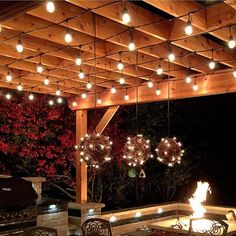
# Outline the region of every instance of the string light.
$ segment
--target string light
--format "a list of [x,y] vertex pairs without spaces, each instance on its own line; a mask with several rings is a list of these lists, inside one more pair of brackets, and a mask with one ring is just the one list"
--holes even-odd
[[12,77],[10,73],[9,68],[8,69],[6,77],[6,81],[8,82],[11,82],[12,81]]
[[124,66],[121,60],[121,53],[119,53],[119,61],[117,65],[118,70],[122,71],[124,68]]
[[73,102],[72,103],[73,108],[74,107],[77,106],[77,102],[75,101]]
[[189,14],[187,23],[186,24],[185,31],[186,35],[191,35],[193,31],[192,25],[191,21],[190,14]]
[[127,90],[126,88],[126,93],[124,97],[125,100],[128,101],[130,99],[128,93],[127,94]]
[[130,51],[134,51],[136,48],[133,37],[133,29],[130,29],[130,42],[128,46],[129,50]]
[[51,107],[54,103],[54,101],[53,100],[49,100],[49,105],[51,105]]
[[48,1],[50,2],[47,2],[46,6],[46,10],[50,13],[53,13],[55,10],[55,5],[53,1]]
[[156,93],[157,97],[158,96],[161,94],[161,90],[160,90],[159,86],[158,86],[155,93]]
[[161,61],[159,61],[159,64],[157,70],[157,75],[161,75],[163,72],[163,70],[161,66]]
[[185,80],[187,84],[188,84],[192,82],[192,78],[190,76],[186,76]]
[[216,64],[213,57],[214,50],[212,48],[212,59],[209,63],[208,65],[211,70],[213,70],[215,68]]
[[114,84],[111,89],[111,93],[114,94],[117,92],[116,87],[115,89]]
[[6,94],[6,99],[9,100],[11,99],[11,94],[9,93]]
[[82,60],[80,56],[79,54],[75,61],[76,65],[80,66],[82,64]]
[[79,76],[80,79],[84,79],[85,75],[82,69],[80,69]]
[[87,97],[86,91],[85,93],[84,91],[81,95],[82,100],[83,99],[86,99]]
[[172,49],[170,48],[169,47],[169,51],[168,58],[170,62],[173,62],[175,59],[175,54],[174,54]]
[[153,87],[153,83],[150,79],[148,82],[148,87],[151,88]]
[[21,34],[20,34],[17,45],[16,44],[16,48],[17,52],[22,53],[24,49],[21,41]]
[[131,18],[129,14],[128,9],[125,7],[127,6],[125,6],[122,12],[122,20],[124,24],[128,24],[130,22]]
[[66,43],[68,43],[72,42],[72,36],[69,29],[68,24],[68,20],[67,23],[67,28],[66,33],[64,38]]
[[57,100],[58,103],[61,104],[63,100],[60,96]]
[[38,65],[37,66],[37,71],[38,73],[42,73],[43,71],[43,65],[41,63],[41,54],[40,56],[40,60]]
[[48,75],[44,80],[44,85],[49,85],[50,81],[49,82]]
[[236,45],[235,41],[232,34],[232,30],[231,32],[232,28],[230,26],[229,28],[229,32],[230,34],[228,43],[228,47],[231,49],[233,49]]
[[33,100],[34,99],[34,95],[31,93],[30,92],[29,99],[29,100]]
[[198,90],[198,86],[196,81],[196,77],[195,80],[195,82],[193,86],[193,90],[196,91]]
[[92,84],[89,80],[86,86],[89,90],[90,89],[92,88]]
[[101,98],[99,97],[97,100],[97,104],[99,104],[99,106],[102,102]]
[[234,78],[236,78],[236,70],[234,70],[233,73]]
[[61,95],[61,92],[59,88],[56,90],[56,95],[59,96]]
[[18,92],[19,91],[22,91],[23,89],[23,85],[22,87],[21,82],[17,87]]

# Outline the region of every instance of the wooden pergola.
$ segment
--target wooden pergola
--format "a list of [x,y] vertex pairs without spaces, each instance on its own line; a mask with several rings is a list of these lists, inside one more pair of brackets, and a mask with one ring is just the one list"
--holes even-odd
[[[230,35],[236,38],[236,0],[216,1],[195,1],[147,0],[134,2],[124,1],[90,1],[66,0],[64,1],[54,1],[56,9],[54,13],[48,13],[45,8],[46,2],[25,1],[1,2],[0,17],[1,30],[0,35],[0,87],[15,89],[20,82],[23,86],[23,90],[54,95],[56,90],[60,88],[61,96],[68,98],[69,106],[76,111],[76,140],[79,145],[80,138],[87,133],[87,110],[93,108],[108,107],[108,109],[96,128],[97,132],[102,132],[120,106],[132,104],[138,102],[142,103],[166,100],[168,96],[167,91],[167,81],[170,81],[170,99],[176,99],[232,92],[236,92],[236,80],[232,74],[236,66],[236,50],[227,48]],[[77,202],[87,202],[87,171],[85,165],[80,163],[79,153],[77,153]],[[125,7],[128,11],[132,20],[127,24],[123,23],[121,15]],[[190,18],[194,32],[190,35],[186,35],[184,30]],[[66,43],[64,39],[65,33],[69,30],[73,38],[72,43]],[[20,39],[24,48],[22,53],[16,52],[16,45]],[[129,52],[128,45],[132,37],[137,49]],[[43,73],[38,73],[36,68],[40,60],[44,68]],[[209,69],[208,64],[212,59],[217,62],[214,70]],[[168,55],[171,49],[175,55],[175,61],[169,61]],[[117,68],[117,63],[121,60],[125,66],[122,72]],[[83,62],[80,66],[76,65],[75,61],[79,54]],[[163,68],[163,75],[158,75],[156,71],[159,65]],[[190,85],[185,82],[185,77],[189,75],[193,81]],[[85,79],[79,79],[78,74],[82,69],[85,74]],[[10,72],[13,78],[10,82],[6,81],[5,76]],[[124,84],[118,83],[122,75],[126,79]],[[196,82],[199,88],[196,92],[191,87]],[[47,77],[50,81],[50,85],[45,85],[43,80]],[[146,85],[151,81],[155,84],[151,89]],[[94,86],[90,90],[86,86],[88,81]],[[114,94],[109,91],[114,86],[118,92]],[[161,90],[161,94],[157,96],[155,92],[157,87]],[[81,98],[81,94],[87,92],[87,99]],[[130,96],[129,100],[124,99],[125,92]],[[102,100],[101,104],[97,104],[98,96]]]

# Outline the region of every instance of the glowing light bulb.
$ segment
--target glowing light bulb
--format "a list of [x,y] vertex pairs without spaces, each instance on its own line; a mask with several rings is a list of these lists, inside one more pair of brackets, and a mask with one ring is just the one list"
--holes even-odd
[[231,49],[233,49],[236,45],[235,41],[232,35],[230,35],[228,43],[228,47]]
[[72,103],[73,108],[74,107],[77,106],[77,102],[75,101],[73,102]]
[[31,93],[29,96],[29,100],[33,100],[34,99],[34,95]]
[[122,62],[120,60],[119,63],[117,65],[118,70],[121,70],[119,71],[123,70],[124,66]]
[[82,63],[82,59],[79,57],[77,57],[75,61],[76,65],[80,66]]
[[81,95],[81,96],[82,99],[86,99],[87,97],[87,95],[84,91]]
[[193,86],[193,90],[196,91],[198,90],[198,86],[196,82],[195,83]]
[[24,49],[20,39],[19,39],[17,44],[16,47],[17,52],[22,53]]
[[168,56],[169,61],[171,62],[175,60],[175,54],[172,52],[170,52]]
[[102,102],[101,98],[98,98],[97,100],[97,104],[101,104]]
[[42,73],[43,71],[43,67],[41,63],[40,62],[37,66],[37,71],[38,73]]
[[189,83],[188,84],[192,82],[192,78],[189,76],[187,76],[185,80],[187,82],[185,83]]
[[157,74],[160,75],[163,73],[163,70],[160,65],[157,69]]
[[61,104],[63,100],[62,99],[60,96],[57,100],[58,103]]
[[59,96],[61,95],[61,92],[58,88],[56,91],[56,95]]
[[50,81],[49,81],[48,77],[44,79],[44,85],[49,85]]
[[119,82],[122,86],[125,82],[125,80],[122,76],[119,80]]
[[125,100],[128,101],[130,99],[128,94],[127,93],[124,97]]
[[85,75],[83,71],[81,69],[79,73],[79,78],[82,79],[84,79]]
[[236,77],[236,70],[234,70],[233,75],[235,79]]
[[9,100],[11,99],[11,94],[9,93],[6,94],[6,99]]
[[209,61],[209,67],[212,71],[214,69],[216,64],[215,61],[211,61],[210,63]]
[[20,83],[17,87],[18,91],[22,91],[23,89],[23,87]]
[[148,87],[151,88],[153,87],[153,82],[152,81],[148,81]]
[[134,51],[136,47],[134,42],[132,41],[131,41],[128,46],[129,50],[130,51]]
[[64,38],[66,43],[68,43],[72,42],[72,36],[69,32],[68,30],[67,33],[66,33]]
[[11,72],[7,72],[6,78],[7,82],[11,82],[12,81],[12,77],[10,73]]
[[156,94],[158,97],[161,93],[161,91],[158,87],[156,90]]
[[51,107],[54,103],[54,101],[53,100],[49,100],[49,105],[51,105]]
[[90,81],[89,81],[86,86],[89,90],[90,89],[92,88],[92,85]]
[[185,30],[186,35],[191,35],[193,31],[192,24],[190,20],[189,19],[186,25]]
[[130,22],[131,18],[126,7],[123,9],[122,16],[122,20],[124,24],[128,24]]
[[55,6],[54,2],[51,1],[47,2],[46,7],[46,8],[49,13],[53,13],[55,10]]
[[115,94],[117,90],[116,89],[114,86],[111,88],[111,93],[114,94]]

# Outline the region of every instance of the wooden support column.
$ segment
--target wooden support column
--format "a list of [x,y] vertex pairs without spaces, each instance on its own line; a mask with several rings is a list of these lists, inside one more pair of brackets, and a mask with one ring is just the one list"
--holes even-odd
[[[86,165],[84,162],[80,163],[80,155],[79,151],[77,151],[76,156],[76,202],[79,203],[83,203],[87,202],[87,170]],[[76,113],[76,144],[79,145],[81,141],[81,138],[84,137],[87,132],[87,110],[77,110]]]

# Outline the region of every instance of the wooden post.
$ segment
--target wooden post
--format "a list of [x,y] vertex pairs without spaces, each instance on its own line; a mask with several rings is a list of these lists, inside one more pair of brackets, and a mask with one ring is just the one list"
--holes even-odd
[[[84,162],[80,163],[80,155],[79,151],[77,151],[76,156],[76,202],[79,203],[83,203],[87,202],[87,170],[86,165]],[[87,110],[77,110],[76,113],[76,144],[79,145],[81,141],[81,138],[84,137],[87,132]]]

